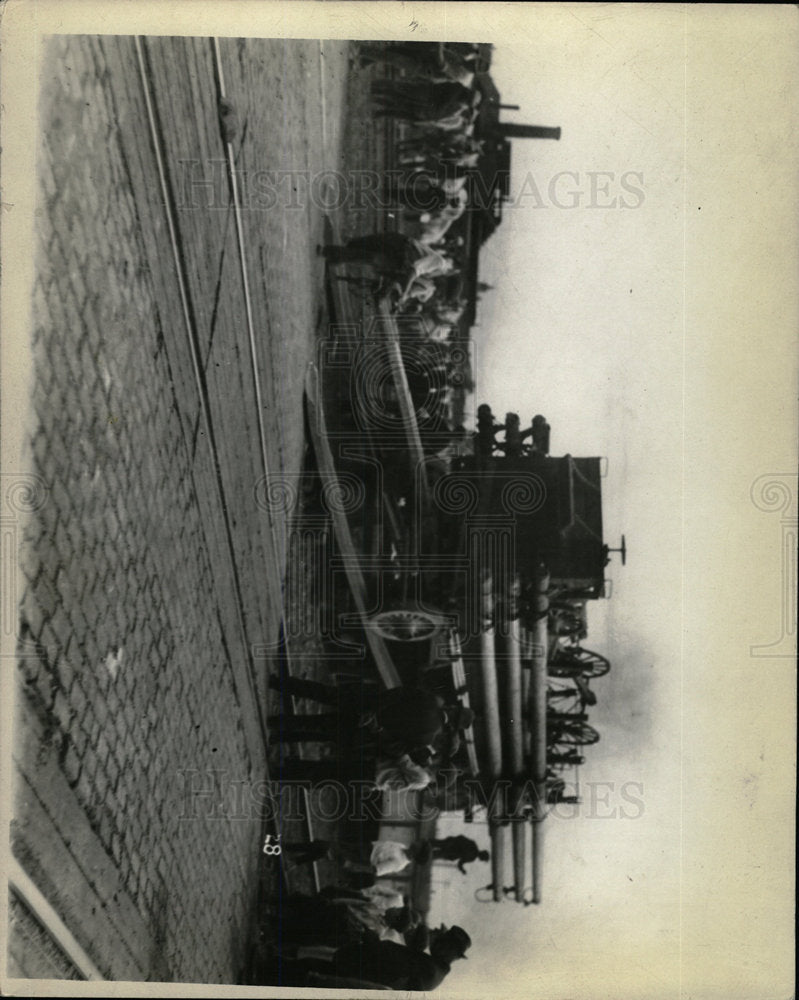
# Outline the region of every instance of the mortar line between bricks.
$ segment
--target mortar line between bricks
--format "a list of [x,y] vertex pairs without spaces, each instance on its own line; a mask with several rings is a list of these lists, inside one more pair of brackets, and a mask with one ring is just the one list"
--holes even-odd
[[[164,208],[176,270],[177,279],[194,375],[198,391],[214,473],[215,490],[224,526],[227,552],[235,590],[235,603],[239,625],[244,642],[247,663],[243,672],[248,697],[240,697],[245,719],[252,711],[257,721],[260,740],[259,752],[252,752],[253,760],[266,760],[268,741],[265,721],[258,702],[252,648],[248,638],[243,613],[243,600],[221,468],[209,403],[207,382],[200,366],[200,355],[195,318],[187,287],[185,262],[176,228],[174,213],[174,194],[168,180],[162,151],[163,139],[152,97],[149,80],[151,73],[146,52],[146,41],[141,35],[135,38],[136,53],[158,173],[164,201]],[[234,683],[241,672],[234,665],[233,673]]]

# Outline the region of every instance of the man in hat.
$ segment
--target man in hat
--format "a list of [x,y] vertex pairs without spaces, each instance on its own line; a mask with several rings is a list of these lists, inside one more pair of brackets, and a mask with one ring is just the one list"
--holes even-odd
[[486,863],[490,857],[488,851],[479,849],[477,844],[470,838],[463,836],[452,836],[441,839],[435,839],[431,841],[434,856],[446,860],[457,862],[457,867],[462,873],[466,874],[465,864],[480,860]]
[[306,967],[309,972],[378,984],[395,990],[430,991],[438,987],[451,970],[452,962],[466,957],[465,953],[471,945],[471,940],[466,931],[457,926],[453,926],[433,942],[428,953],[390,941],[367,941],[338,948],[329,962],[309,961]]
[[428,766],[433,762],[443,765],[448,765],[459,749],[461,744],[461,733],[472,725],[475,717],[474,711],[458,703],[445,707],[446,722],[441,732],[431,744],[425,747],[417,749],[411,756],[414,761],[423,766]]
[[350,742],[359,731],[368,730],[376,736],[382,757],[396,759],[408,754],[415,763],[424,767],[436,751],[435,743],[445,732],[450,740],[452,734],[471,725],[473,714],[458,704],[447,706],[439,696],[422,688],[400,687],[385,690],[376,686],[342,687],[287,676],[281,685],[279,678],[271,677],[269,686],[287,695],[311,699],[336,708],[334,712],[313,715],[271,716],[268,720],[270,729],[280,741],[291,742],[304,740]]

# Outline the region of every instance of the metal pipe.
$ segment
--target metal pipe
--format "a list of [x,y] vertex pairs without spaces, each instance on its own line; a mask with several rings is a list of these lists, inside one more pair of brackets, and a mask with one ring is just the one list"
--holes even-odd
[[544,823],[540,821],[531,823],[532,829],[533,892],[532,897],[532,902],[537,904],[541,902],[542,896],[543,857],[544,839]]
[[510,763],[513,775],[521,774],[524,764],[522,683],[521,644],[521,623],[517,617],[508,623],[508,631],[506,643],[507,657],[507,667],[506,689],[508,717],[507,721],[510,749]]
[[495,630],[493,624],[493,598],[491,577],[486,575],[483,585],[482,598],[482,626],[480,634],[481,654],[481,668],[484,702],[483,711],[488,752],[488,775],[493,778],[497,778],[501,775],[503,766],[499,701],[495,656]]
[[491,829],[491,854],[492,876],[492,891],[494,901],[498,902],[502,900],[505,875],[506,860],[510,830],[508,826],[494,824]]
[[522,902],[525,887],[526,877],[527,824],[522,818],[516,818],[512,823],[513,855],[515,895],[517,902]]
[[559,140],[561,136],[561,127],[551,127],[503,122],[499,122],[499,132],[505,138],[521,138],[550,139]]
[[543,823],[546,808],[547,736],[546,732],[548,639],[547,616],[543,616],[535,623],[532,634],[530,699],[531,763],[532,778],[536,783],[536,797],[531,846],[533,879],[533,903],[540,903],[542,894],[543,864]]

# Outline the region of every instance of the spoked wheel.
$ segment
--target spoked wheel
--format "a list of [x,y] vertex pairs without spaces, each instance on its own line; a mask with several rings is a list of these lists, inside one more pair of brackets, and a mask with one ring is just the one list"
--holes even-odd
[[447,623],[444,616],[418,608],[394,608],[378,612],[367,620],[366,626],[374,629],[385,639],[403,642],[416,642],[430,639],[437,630]]
[[584,721],[573,721],[559,720],[552,727],[552,743],[570,746],[579,745],[592,745],[599,741],[600,735],[594,728]]
[[578,766],[584,762],[584,758],[573,749],[573,745],[566,747],[556,744],[547,749],[547,763],[552,772],[556,771],[561,772],[567,768]]
[[548,665],[548,671],[552,676],[572,678],[577,676],[588,677],[598,677],[607,674],[610,669],[610,662],[599,654],[578,646],[559,648]]

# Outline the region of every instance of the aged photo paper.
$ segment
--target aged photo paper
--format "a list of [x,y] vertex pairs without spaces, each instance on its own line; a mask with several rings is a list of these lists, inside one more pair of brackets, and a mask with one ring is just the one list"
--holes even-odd
[[797,103],[799,22],[795,6],[308,2],[5,2],[2,12],[2,482],[2,831],[7,900],[0,919],[2,991],[9,995],[327,995],[418,992],[463,998],[788,998],[793,992],[797,480]]

